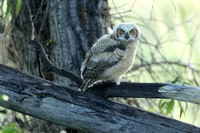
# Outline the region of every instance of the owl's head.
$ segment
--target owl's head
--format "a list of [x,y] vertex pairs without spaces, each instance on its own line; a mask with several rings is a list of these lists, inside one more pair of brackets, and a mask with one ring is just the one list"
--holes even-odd
[[141,32],[139,27],[134,23],[121,23],[117,25],[116,25],[113,30],[113,35],[116,40],[120,40],[120,41],[128,43],[129,42],[134,42],[140,39],[141,35]]

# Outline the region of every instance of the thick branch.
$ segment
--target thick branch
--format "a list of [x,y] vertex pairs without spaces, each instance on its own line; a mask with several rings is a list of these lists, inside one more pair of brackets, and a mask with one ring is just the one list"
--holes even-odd
[[117,86],[113,83],[111,83],[96,85],[87,90],[89,91],[87,92],[97,95],[105,97],[124,97],[143,98],[162,98],[178,100],[189,102],[193,103],[200,104],[200,88],[192,86],[175,84],[161,83],[126,83],[124,82]]
[[141,133],[139,132],[148,133],[148,132],[165,133],[173,132],[175,133],[180,132],[184,133],[193,132],[199,132],[200,128],[181,122],[145,111],[141,110],[131,107],[118,104],[98,96],[93,95],[88,93],[84,93],[75,91],[59,86],[54,83],[32,76],[22,73],[6,66],[0,65],[0,94],[4,94],[9,96],[9,101],[0,101],[0,105],[7,108],[49,121],[54,122],[61,125],[73,128],[79,130],[87,132],[128,132]]

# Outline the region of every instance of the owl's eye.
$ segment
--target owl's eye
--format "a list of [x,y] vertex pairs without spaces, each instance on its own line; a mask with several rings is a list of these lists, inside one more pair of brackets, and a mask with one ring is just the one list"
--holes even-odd
[[120,34],[125,34],[125,32],[126,31],[122,30],[121,29]]
[[132,30],[128,32],[132,35],[134,34],[134,29],[133,28]]

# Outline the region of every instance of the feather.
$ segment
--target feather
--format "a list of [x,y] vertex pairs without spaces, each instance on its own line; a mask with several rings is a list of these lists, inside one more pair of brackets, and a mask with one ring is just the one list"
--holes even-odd
[[[89,87],[95,83],[100,80],[103,81],[115,82],[119,84],[123,75],[129,71],[133,65],[138,45],[138,40],[140,39],[141,33],[139,27],[134,23],[122,23],[118,25],[110,32],[110,33],[103,36],[99,39],[97,41],[87,53],[85,57],[85,59],[81,68],[81,77],[83,78],[84,82],[80,88],[82,91],[86,91],[88,87]],[[138,33],[134,36],[130,34],[128,38],[125,36],[125,32],[128,35],[131,29],[135,29]],[[116,33],[118,29],[123,29],[124,33],[124,34],[119,34],[118,38]]]

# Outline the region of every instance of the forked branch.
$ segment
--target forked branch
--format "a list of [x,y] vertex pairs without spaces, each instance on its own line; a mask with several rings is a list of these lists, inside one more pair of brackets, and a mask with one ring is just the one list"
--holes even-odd
[[[179,100],[193,103],[200,104],[200,88],[186,85],[171,84],[165,83],[128,83],[124,82],[119,86],[118,86],[113,83],[103,83],[96,85],[95,85],[89,89],[88,88],[88,93],[92,93],[101,96],[109,98],[110,97],[123,97],[144,98],[165,98]],[[47,70],[52,71],[60,75],[70,79],[75,82],[79,85],[83,82],[82,81],[81,77],[73,73],[68,71],[61,68],[59,68],[52,64],[47,57],[43,48],[37,41],[30,40],[30,44],[34,45],[36,49],[36,51],[39,55],[44,65]]]

